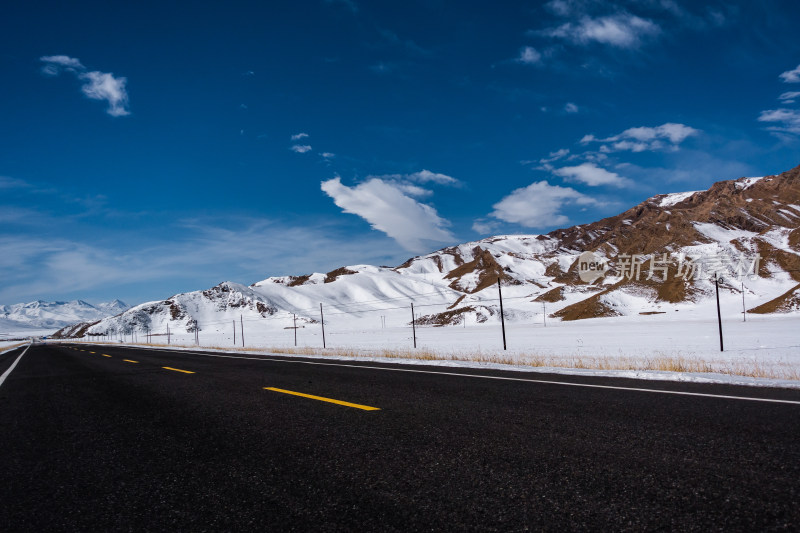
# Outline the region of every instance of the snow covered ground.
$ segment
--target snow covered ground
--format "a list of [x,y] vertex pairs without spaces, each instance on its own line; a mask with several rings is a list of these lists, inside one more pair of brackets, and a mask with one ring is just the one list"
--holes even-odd
[[[781,315],[748,315],[744,322],[741,314],[730,311],[723,315],[724,352],[720,352],[715,305],[684,306],[665,314],[612,317],[566,322],[548,319],[545,326],[541,314],[531,316],[527,322],[506,323],[507,350],[503,350],[502,328],[499,320],[486,323],[438,327],[416,326],[417,348],[413,348],[413,331],[410,325],[410,310],[391,310],[358,319],[334,315],[326,319],[325,336],[327,349],[323,350],[321,323],[298,323],[296,352],[294,336],[292,314],[258,322],[236,321],[236,348],[242,350],[242,324],[244,328],[245,351],[294,353],[329,358],[355,358],[368,361],[412,362],[453,366],[485,367],[640,378],[800,387],[800,336],[795,328],[800,327],[800,313]],[[198,335],[200,348],[234,349],[233,334],[234,324],[232,320],[201,329]],[[196,348],[194,333],[178,332],[170,335],[171,347]],[[154,337],[153,343],[167,344],[167,337]],[[143,343],[146,339],[139,333],[135,341]],[[133,341],[129,334],[123,342]]]

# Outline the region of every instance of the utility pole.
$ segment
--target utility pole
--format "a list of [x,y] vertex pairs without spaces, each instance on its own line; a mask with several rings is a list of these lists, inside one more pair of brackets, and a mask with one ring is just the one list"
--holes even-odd
[[294,340],[294,345],[296,348],[297,344],[297,333],[296,318],[296,314],[293,313],[293,320]]
[[321,302],[320,304],[320,308],[321,324],[322,332],[323,348],[326,348],[325,332],[324,321],[323,306]]
[[502,331],[503,343],[504,350],[507,350],[506,339],[506,335],[504,321],[504,316],[502,295],[501,286],[501,278],[498,272],[498,289],[500,301],[500,311]]
[[722,326],[721,317],[720,303],[719,298],[719,285],[720,281],[719,277],[717,273],[715,273],[715,280],[716,298],[718,321],[719,332],[720,348],[721,353],[724,351]]
[[233,327],[233,341],[234,347],[236,344],[236,335],[235,320],[232,321]]
[[168,344],[172,343],[170,341],[171,338],[170,335],[169,323],[167,323],[167,328]]
[[243,323],[243,318],[241,314],[240,315],[240,321],[241,333],[242,345],[244,348],[245,344],[244,334]]
[[742,282],[742,295],[743,315],[743,322],[746,322],[746,312],[744,287],[743,280]]
[[543,300],[542,304],[543,310],[543,322],[545,328],[546,326],[546,310],[545,303]]
[[413,344],[414,348],[416,348],[417,347],[416,342],[415,323],[414,306],[412,301],[411,305],[412,319]]

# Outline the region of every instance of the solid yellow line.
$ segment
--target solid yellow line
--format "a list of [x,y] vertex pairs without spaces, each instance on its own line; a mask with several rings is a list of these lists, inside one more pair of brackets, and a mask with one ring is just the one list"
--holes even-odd
[[[103,355],[105,357],[107,357],[111,358],[112,356],[105,354],[100,354]],[[90,352],[93,353],[95,352]]]
[[97,352],[90,351],[89,353],[94,354]]
[[271,387],[264,387],[264,389],[287,394],[308,398],[340,405],[371,411],[376,410],[380,410],[380,408],[357,404],[333,399],[311,395],[287,390]]
[[161,367],[168,370],[190,374],[194,374],[195,372],[184,370],[179,369],[170,367]]
[[125,362],[134,363],[138,363],[138,361],[131,360],[125,359],[122,360]]

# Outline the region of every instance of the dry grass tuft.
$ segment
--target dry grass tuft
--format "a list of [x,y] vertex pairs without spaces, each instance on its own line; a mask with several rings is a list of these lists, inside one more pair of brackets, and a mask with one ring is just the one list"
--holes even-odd
[[20,346],[22,346],[28,344],[27,342],[20,342],[20,343],[8,345],[3,347],[0,347],[0,352],[3,352],[12,350]]

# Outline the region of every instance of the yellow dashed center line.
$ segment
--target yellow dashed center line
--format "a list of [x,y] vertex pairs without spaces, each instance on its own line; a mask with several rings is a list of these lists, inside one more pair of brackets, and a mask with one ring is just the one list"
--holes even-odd
[[126,359],[123,359],[124,362],[133,363],[139,363],[138,361]]
[[162,368],[173,371],[189,374],[193,374],[196,372],[190,371],[169,367],[162,367]]
[[316,396],[292,391],[271,387],[266,387],[263,389],[302,397],[326,402],[369,411],[380,410],[380,408],[357,404],[334,399]]
[[[102,356],[111,358],[112,356],[105,354],[101,354]],[[93,353],[95,352],[90,352]]]

